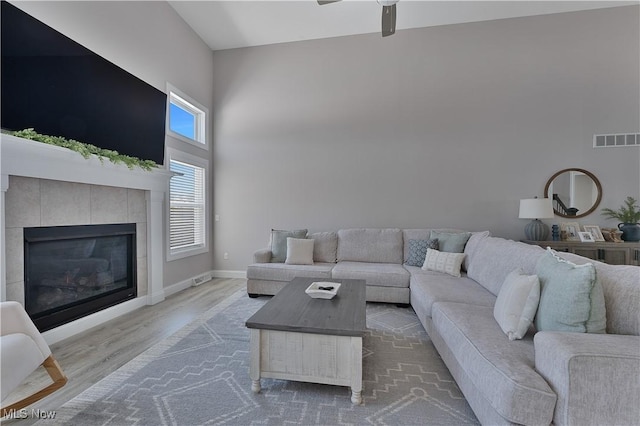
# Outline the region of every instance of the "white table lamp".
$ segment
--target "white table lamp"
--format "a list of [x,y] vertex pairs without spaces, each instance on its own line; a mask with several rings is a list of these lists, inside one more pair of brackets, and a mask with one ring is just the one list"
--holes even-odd
[[543,241],[547,239],[549,232],[549,227],[538,219],[549,219],[554,217],[554,213],[551,199],[547,198],[535,198],[531,199],[520,199],[519,218],[524,219],[534,219],[526,225],[525,230],[526,239],[534,241]]

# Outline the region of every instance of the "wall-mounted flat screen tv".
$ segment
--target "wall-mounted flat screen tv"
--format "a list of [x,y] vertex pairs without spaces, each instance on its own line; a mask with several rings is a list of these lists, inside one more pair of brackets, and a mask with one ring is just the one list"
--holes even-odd
[[166,95],[162,92],[29,15],[6,1],[1,2],[1,88],[1,107],[0,128],[7,130],[19,130],[32,127],[39,133],[73,139],[143,159],[152,160],[160,164],[164,164],[164,152],[166,105]]

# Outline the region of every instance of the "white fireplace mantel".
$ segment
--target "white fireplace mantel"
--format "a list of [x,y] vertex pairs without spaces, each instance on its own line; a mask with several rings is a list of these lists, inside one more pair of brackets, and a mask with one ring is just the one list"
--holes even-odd
[[[164,262],[164,231],[163,214],[165,194],[168,190],[169,179],[176,174],[161,168],[148,171],[137,168],[131,170],[125,165],[111,163],[107,158],[102,161],[95,156],[86,159],[78,153],[64,148],[24,139],[1,133],[0,143],[0,301],[6,301],[5,202],[5,194],[9,187],[9,176],[17,176],[141,190],[146,191],[147,229],[147,251],[148,291],[143,304],[153,305],[164,300],[163,266]],[[138,306],[141,300],[137,300]]]
[[147,171],[137,168],[131,170],[125,165],[112,163],[107,159],[100,160],[94,155],[87,159],[78,153],[65,148],[20,138],[6,134],[0,134],[0,174],[47,179],[71,182],[155,191],[166,192],[168,180],[175,174],[164,169],[156,169],[152,171]]

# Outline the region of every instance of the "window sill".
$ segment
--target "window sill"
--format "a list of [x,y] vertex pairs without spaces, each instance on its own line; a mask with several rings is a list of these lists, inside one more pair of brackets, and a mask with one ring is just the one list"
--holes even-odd
[[188,249],[178,250],[171,252],[171,251],[167,253],[167,260],[168,262],[185,258],[209,252],[209,248],[205,246],[204,247],[190,248]]
[[208,151],[209,149],[208,144],[206,143],[199,142],[195,139],[191,139],[180,134],[172,131],[171,130],[167,130],[166,132],[167,136],[168,136],[178,141],[183,142],[204,150]]

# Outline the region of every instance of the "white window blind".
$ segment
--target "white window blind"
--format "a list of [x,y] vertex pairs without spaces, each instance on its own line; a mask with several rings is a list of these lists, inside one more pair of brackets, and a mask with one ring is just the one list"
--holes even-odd
[[170,159],[170,170],[183,174],[179,176],[174,176],[170,181],[170,216],[169,220],[170,236],[170,249],[171,253],[200,248],[205,246],[205,172],[204,168],[172,159]]

